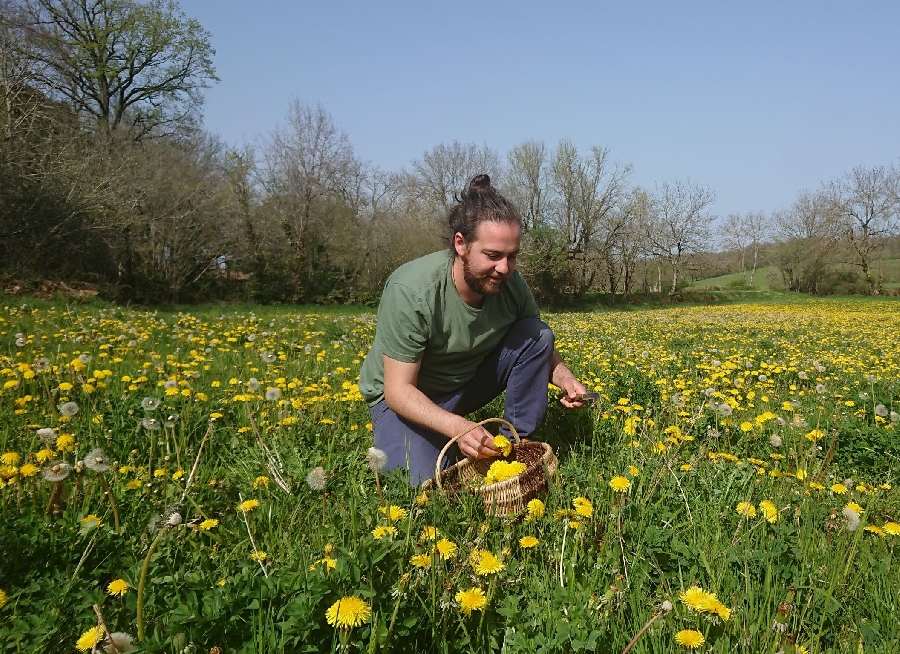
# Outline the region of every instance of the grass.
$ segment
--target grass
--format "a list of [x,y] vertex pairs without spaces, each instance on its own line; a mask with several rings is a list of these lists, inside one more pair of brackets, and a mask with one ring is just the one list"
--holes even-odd
[[[641,632],[632,652],[672,652],[695,630],[706,643],[699,651],[758,651],[889,652],[900,649],[900,630],[894,618],[900,578],[892,553],[900,540],[897,434],[900,404],[900,303],[876,299],[783,301],[547,315],[563,357],[602,401],[577,413],[560,408],[552,388],[548,419],[537,436],[550,443],[560,460],[559,477],[543,497],[544,515],[490,517],[476,496],[432,494],[424,499],[394,474],[383,475],[384,508],[365,455],[371,444],[368,412],[354,385],[374,332],[374,316],[368,312],[270,307],[210,307],[150,312],[108,306],[64,307],[18,300],[0,313],[0,511],[5,525],[0,535],[0,646],[6,651],[72,651],[81,634],[96,625],[95,604],[110,630],[129,632],[142,652],[207,651],[217,646],[227,652],[370,651],[621,651]],[[103,476],[80,463],[96,447],[111,467]],[[483,573],[484,551],[500,560],[494,573]],[[54,482],[52,467],[72,464],[68,477]],[[109,593],[109,583],[122,579],[128,587],[122,596]],[[502,415],[498,399],[475,417]],[[75,401],[79,412],[67,419],[58,407]],[[325,487],[305,480],[318,467]],[[116,533],[113,500],[122,524]]]

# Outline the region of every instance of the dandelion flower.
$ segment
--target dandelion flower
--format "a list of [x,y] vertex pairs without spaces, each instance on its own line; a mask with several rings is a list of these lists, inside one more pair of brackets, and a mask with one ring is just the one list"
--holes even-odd
[[392,526],[379,526],[371,531],[373,537],[378,540],[382,539],[387,536],[394,536],[398,533],[396,528]]
[[271,352],[263,351],[261,355],[262,360],[267,363],[271,363],[275,362],[278,358],[276,354]]
[[622,476],[617,476],[610,479],[609,485],[613,491],[618,493],[622,493],[628,490],[631,486],[631,482],[626,478]]
[[707,593],[697,586],[691,586],[691,587],[683,591],[679,594],[679,598],[685,605],[694,610],[700,610],[700,606],[706,601]]
[[371,615],[371,606],[357,596],[348,596],[342,598],[333,604],[326,612],[326,619],[329,625],[335,628],[348,629],[367,623]]
[[424,492],[416,496],[415,501],[417,506],[421,508],[427,505],[429,499],[427,493]]
[[431,565],[432,559],[431,555],[427,554],[418,554],[413,556],[410,560],[410,564],[417,568],[421,568],[423,569],[428,567]]
[[326,475],[325,471],[321,466],[317,466],[308,473],[306,480],[307,485],[314,491],[323,491],[326,484]]
[[23,477],[32,477],[36,475],[39,470],[39,468],[31,463],[27,463],[22,465],[19,469],[19,475]]
[[894,536],[900,535],[900,524],[893,522],[887,522],[882,527],[885,533]]
[[503,456],[506,457],[510,455],[512,451],[512,444],[503,434],[496,436],[493,440],[493,446],[502,453]]
[[280,389],[276,387],[268,387],[265,393],[265,399],[268,401],[276,401],[280,400],[282,394]]
[[476,574],[480,576],[484,576],[498,573],[505,569],[505,564],[495,555],[492,552],[484,550],[478,550],[473,565]]
[[141,408],[145,411],[153,411],[160,406],[160,400],[157,398],[148,396],[144,398],[141,402]]
[[756,510],[753,504],[745,501],[738,504],[736,508],[737,513],[745,517],[752,518],[756,516]]
[[441,559],[443,560],[447,560],[455,556],[458,550],[457,545],[448,539],[445,538],[438,541],[435,547],[438,552]]
[[125,595],[129,588],[129,584],[123,579],[116,579],[108,584],[107,591],[110,595],[121,597]]
[[259,388],[260,385],[258,380],[252,377],[248,380],[247,387],[251,392],[256,392]]
[[531,499],[527,505],[527,514],[526,521],[538,519],[544,516],[545,510],[545,505],[540,499]]
[[406,518],[407,514],[406,510],[398,506],[390,505],[391,506],[381,507],[379,509],[386,517],[391,522],[397,522]]
[[0,608],[2,608],[8,601],[8,597],[6,593],[1,588],[0,591]]
[[141,424],[143,428],[149,431],[157,431],[161,429],[161,423],[157,419],[145,417],[141,420]]
[[237,505],[237,510],[247,514],[259,506],[259,501],[255,499],[249,499],[242,502]]
[[206,519],[199,524],[199,529],[203,531],[208,531],[218,526],[219,522],[217,519]]
[[593,507],[591,502],[587,498],[581,497],[573,499],[573,505],[577,514],[584,517],[591,517],[593,513]]
[[425,526],[420,535],[420,540],[427,540],[432,541],[436,539],[440,534],[439,530],[433,526]]
[[691,649],[699,648],[705,643],[705,639],[702,633],[696,630],[680,630],[675,636],[676,643],[686,648]]
[[83,633],[76,643],[76,648],[80,651],[91,651],[97,646],[104,637],[105,633],[102,627],[98,626],[89,629]]
[[759,508],[763,515],[763,516],[768,522],[773,523],[777,522],[779,518],[779,513],[777,508],[770,500],[764,500],[759,504]]
[[847,493],[847,488],[844,484],[837,483],[831,486],[831,490],[837,494],[843,494]]
[[522,548],[530,549],[538,545],[539,541],[536,537],[528,535],[520,538],[519,543]]
[[0,456],[0,461],[3,465],[12,466],[17,466],[21,458],[19,454],[15,452],[8,452]]
[[250,554],[250,558],[255,561],[260,562],[265,561],[268,557],[267,553],[263,551],[255,551]]
[[366,456],[367,464],[372,471],[381,472],[385,467],[387,463],[387,454],[382,450],[375,447],[370,447],[367,451]]
[[485,475],[484,482],[486,484],[496,483],[510,479],[520,474],[526,470],[526,464],[517,461],[509,462],[502,460],[498,460],[493,462]]
[[253,489],[256,490],[262,487],[268,488],[270,479],[266,476],[258,476],[254,481],[253,485]]
[[100,473],[108,471],[110,467],[106,462],[103,452],[101,448],[93,448],[84,458],[84,464],[86,468],[95,472]]
[[481,588],[473,587],[469,589],[460,591],[455,595],[455,601],[460,605],[460,610],[468,616],[474,611],[481,611],[487,606],[487,600],[484,592]]

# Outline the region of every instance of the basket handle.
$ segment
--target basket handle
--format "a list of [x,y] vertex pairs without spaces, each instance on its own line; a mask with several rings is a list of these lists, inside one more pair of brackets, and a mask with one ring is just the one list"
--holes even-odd
[[497,422],[507,426],[514,438],[516,444],[520,443],[521,441],[514,426],[506,420],[498,418],[489,418],[476,423],[467,429],[449,440],[442,449],[437,459],[435,469],[435,479],[438,489],[442,489],[440,478],[440,464],[450,447],[461,438],[478,427],[488,423]]

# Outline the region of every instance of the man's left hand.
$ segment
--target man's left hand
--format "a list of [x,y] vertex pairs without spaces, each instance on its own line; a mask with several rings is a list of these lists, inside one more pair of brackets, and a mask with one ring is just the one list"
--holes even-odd
[[567,408],[579,408],[590,402],[579,398],[587,394],[587,390],[576,378],[572,377],[562,381],[560,387],[564,391],[565,395],[560,399],[560,403]]

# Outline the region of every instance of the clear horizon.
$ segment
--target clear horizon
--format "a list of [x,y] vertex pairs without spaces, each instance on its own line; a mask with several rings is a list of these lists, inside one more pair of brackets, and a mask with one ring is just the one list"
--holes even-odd
[[363,159],[388,171],[405,168],[437,144],[456,140],[488,145],[502,155],[526,139],[542,140],[552,149],[562,137],[571,139],[584,154],[593,144],[608,147],[613,160],[633,166],[632,183],[650,188],[664,180],[689,179],[715,190],[718,199],[711,209],[717,215],[787,209],[801,190],[813,188],[858,166],[886,166],[900,162],[900,98],[896,30],[900,22],[900,3],[770,2],[751,4],[693,2],[686,6],[660,2],[618,3],[610,6],[565,2],[552,6],[536,2],[454,3],[451,9],[427,2],[319,3],[182,0],[181,9],[210,32],[219,81],[205,92],[204,127],[233,146],[259,142],[285,117],[292,97],[311,105],[323,105]]

